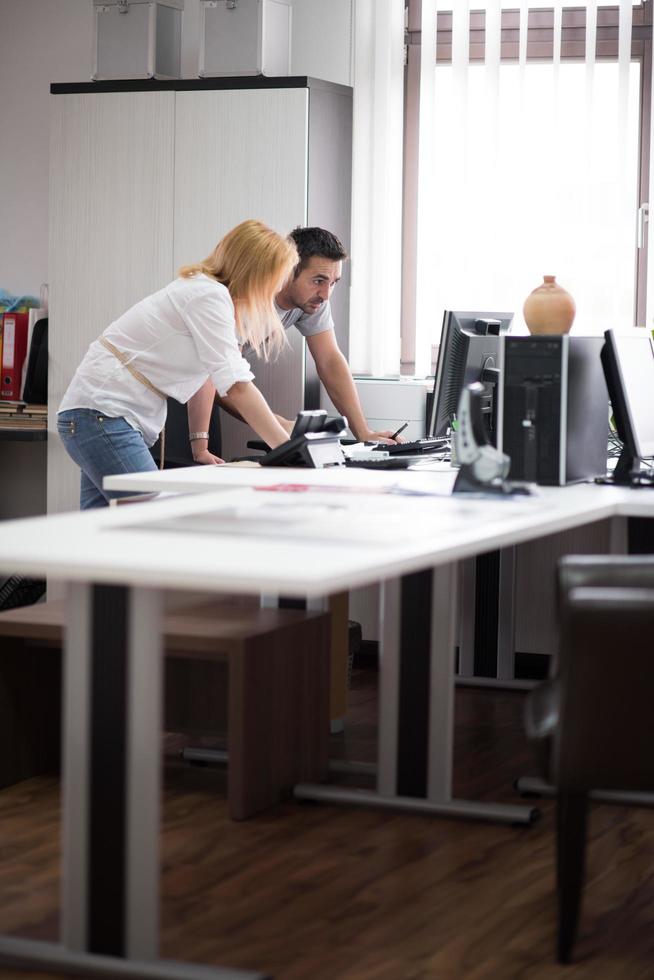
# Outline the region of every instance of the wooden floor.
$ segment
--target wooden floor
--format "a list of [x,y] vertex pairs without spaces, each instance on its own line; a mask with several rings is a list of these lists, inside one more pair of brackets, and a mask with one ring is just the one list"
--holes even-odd
[[[162,854],[162,955],[169,958],[265,970],[280,980],[461,980],[548,980],[552,978],[630,980],[654,977],[654,810],[594,805],[584,909],[574,965],[564,968],[554,964],[555,901],[554,896],[553,805],[544,800],[542,820],[531,828],[516,828],[289,802],[253,820],[236,825],[227,819],[223,793],[225,776],[218,770],[181,768],[171,753],[176,743],[168,737]],[[58,788],[55,780],[34,779],[0,793],[0,929],[6,933],[56,939],[58,911]],[[457,693],[456,794],[515,802],[512,779],[532,768],[522,734],[523,694],[461,688]],[[361,759],[374,759],[376,688],[374,670],[354,670],[346,735],[334,737],[334,754]],[[0,969],[0,978],[19,975]]]

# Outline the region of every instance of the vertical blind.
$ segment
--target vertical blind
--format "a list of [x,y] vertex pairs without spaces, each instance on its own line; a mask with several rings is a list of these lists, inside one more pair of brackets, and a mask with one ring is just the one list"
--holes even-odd
[[[585,5],[584,45],[570,46],[580,32],[563,27],[571,21],[562,0],[549,0],[546,11],[537,11],[538,3],[519,0],[517,42],[509,51],[501,0],[423,0],[420,21],[420,90],[416,115],[418,164],[405,178],[415,180],[415,275],[413,282],[405,269],[405,290],[415,290],[414,303],[403,301],[402,352],[413,354],[416,375],[428,374],[444,309],[515,311],[520,330],[522,302],[545,274],[554,274],[575,297],[578,311],[575,330],[593,333],[633,325],[636,234],[640,68],[632,59],[632,1],[619,0],[618,48],[608,56],[603,31],[598,57],[598,9],[606,5],[594,0]],[[549,42],[542,31],[533,42],[527,29],[542,24],[544,14],[550,18]],[[392,345],[389,339],[385,369],[392,372]],[[412,215],[404,213],[405,225],[411,225]]]
[[400,307],[401,285],[403,99],[404,57],[404,6],[400,0],[357,0],[355,8],[353,139],[352,239],[350,325],[350,362],[353,372],[378,375],[398,373],[400,357]]

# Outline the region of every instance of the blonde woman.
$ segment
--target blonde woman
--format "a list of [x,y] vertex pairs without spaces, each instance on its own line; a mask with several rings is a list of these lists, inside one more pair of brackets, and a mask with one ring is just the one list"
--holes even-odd
[[58,432],[69,455],[81,470],[80,506],[83,510],[106,505],[111,497],[122,495],[103,490],[103,478],[108,475],[157,469],[150,450],[165,423],[167,396],[188,404],[189,433],[195,461],[208,464],[224,462],[208,451],[206,426],[215,393],[224,395],[265,442],[273,448],[289,438],[252,381],[253,375],[239,348],[247,343],[265,359],[276,353],[285,342],[284,329],[274,306],[274,297],[288,280],[298,259],[294,244],[257,221],[247,220],[228,232],[204,261],[181,268],[175,281],[136,304],[110,325],[90,347],[75,374],[58,410]]

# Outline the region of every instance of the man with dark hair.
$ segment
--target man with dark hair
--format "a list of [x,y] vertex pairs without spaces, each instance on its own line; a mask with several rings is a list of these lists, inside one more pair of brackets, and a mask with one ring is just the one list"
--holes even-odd
[[[331,293],[341,277],[342,263],[348,256],[339,239],[329,231],[316,227],[297,227],[289,236],[295,243],[299,258],[293,277],[275,298],[275,307],[285,329],[294,326],[304,337],[316,365],[318,375],[336,409],[346,418],[352,434],[360,441],[384,440],[403,442],[401,438],[393,440],[391,430],[373,431],[367,423],[347,361],[340,349],[336,340],[330,302]],[[221,407],[236,417],[240,417],[228,396],[216,397]],[[290,435],[294,422],[278,415],[277,419]]]
[[[336,341],[330,303],[331,293],[341,277],[342,263],[348,256],[339,239],[328,231],[315,227],[298,227],[288,236],[295,242],[300,260],[295,269],[293,277],[274,300],[284,327],[295,326],[306,339],[307,345],[316,365],[319,377],[337,410],[347,418],[350,429],[358,440],[391,439],[392,431],[372,431],[365,418],[348,364]],[[293,423],[278,417],[289,432]]]
[[335,261],[342,261],[348,258],[347,253],[340,241],[333,233],[318,227],[296,227],[288,237],[292,239],[295,244],[301,262],[296,269],[296,276],[312,257],[318,256]]

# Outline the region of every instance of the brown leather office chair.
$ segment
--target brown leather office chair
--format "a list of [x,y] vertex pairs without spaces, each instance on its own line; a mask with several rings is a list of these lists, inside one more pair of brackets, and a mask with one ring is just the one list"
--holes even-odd
[[559,605],[561,625],[559,660],[554,678],[534,690],[527,701],[526,724],[529,737],[535,741],[543,774],[557,789],[557,872],[558,916],[557,956],[560,962],[569,962],[575,939],[583,889],[588,805],[590,790],[654,790],[654,558],[585,556],[564,558],[559,565]]

